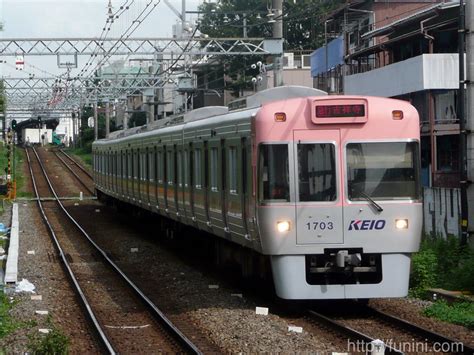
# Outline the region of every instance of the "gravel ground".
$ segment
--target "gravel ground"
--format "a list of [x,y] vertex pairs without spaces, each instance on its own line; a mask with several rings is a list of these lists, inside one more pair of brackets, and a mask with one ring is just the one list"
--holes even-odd
[[[36,287],[34,294],[26,293],[13,293],[12,296],[17,303],[12,312],[12,316],[16,321],[28,323],[30,325],[18,329],[2,340],[2,346],[7,354],[13,354],[24,353],[28,348],[29,337],[39,334],[39,329],[51,328],[47,320],[49,315],[41,315],[34,313],[38,310],[48,311],[54,325],[62,330],[70,339],[70,349],[72,353],[99,353],[99,349],[95,347],[96,342],[88,329],[87,322],[65,275],[49,237],[48,233],[44,227],[35,202],[29,203],[19,203],[20,234],[19,263],[18,280],[26,279]],[[32,295],[41,296],[41,300],[31,300]]]
[[[156,230],[147,230],[132,219],[96,202],[82,201],[77,206],[69,202],[71,212],[81,216],[88,230],[107,251],[148,294],[153,301],[164,306],[172,319],[185,320],[196,327],[217,346],[220,353],[255,353],[312,354],[346,350],[344,339],[335,339],[327,332],[316,330],[302,317],[284,315],[270,307],[268,316],[255,315],[255,306],[267,307],[271,302],[267,303],[253,293],[244,291],[238,286],[239,282],[195,265],[178,249],[170,249],[157,241],[161,237]],[[48,310],[56,324],[71,338],[71,353],[97,353],[96,341],[89,332],[82,312],[70,288],[52,245],[40,219],[34,203],[20,204],[20,253],[19,278],[26,278],[37,287],[37,294],[42,296],[42,301],[32,301],[29,295],[14,295],[19,301],[13,312],[14,317],[22,322],[34,320],[38,323],[28,329],[18,330],[3,340],[0,345],[8,353],[24,353],[29,335],[38,333],[38,328],[47,328],[46,317],[34,314],[36,310]],[[420,311],[424,305],[407,299],[373,300],[370,305],[442,333],[472,344],[473,334],[465,328],[420,316]],[[303,333],[289,332],[288,326],[303,326]],[[66,181],[62,176],[58,168],[59,180]],[[28,250],[36,250],[34,255],[28,254]]]

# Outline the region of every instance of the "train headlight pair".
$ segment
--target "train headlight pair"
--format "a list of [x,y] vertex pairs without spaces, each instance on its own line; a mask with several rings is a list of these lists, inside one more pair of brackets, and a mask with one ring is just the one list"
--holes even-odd
[[396,219],[395,221],[395,225],[397,229],[408,229],[408,219]]
[[288,221],[278,221],[277,224],[277,230],[281,233],[288,232],[290,229],[290,222]]

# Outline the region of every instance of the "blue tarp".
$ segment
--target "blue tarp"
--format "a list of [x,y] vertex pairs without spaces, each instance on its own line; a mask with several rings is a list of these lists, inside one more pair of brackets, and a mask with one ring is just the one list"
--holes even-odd
[[344,43],[343,36],[341,36],[328,43],[327,47],[328,53],[328,64],[326,67],[326,46],[319,48],[312,53],[310,58],[311,60],[311,73],[312,77],[316,77],[319,74],[323,73],[332,68],[336,66],[344,63]]

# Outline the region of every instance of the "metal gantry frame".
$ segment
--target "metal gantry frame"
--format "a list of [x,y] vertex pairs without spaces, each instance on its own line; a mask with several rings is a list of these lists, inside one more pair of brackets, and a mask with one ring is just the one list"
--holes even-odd
[[[131,38],[127,39],[113,38],[104,39],[94,38],[79,38],[75,39],[59,38],[15,39],[0,39],[0,57],[17,55],[21,54],[25,56],[70,55],[87,55],[97,57],[103,56],[132,55],[168,56],[176,58],[203,57],[240,55],[238,56],[259,55],[277,55],[282,53],[282,47],[281,40],[257,38],[193,38]],[[165,87],[170,76],[174,75],[170,70],[161,70],[153,74],[109,74],[96,77],[83,77],[79,76],[61,79],[57,77],[3,78],[9,107],[34,107],[43,109],[53,106],[62,108],[80,104],[80,102],[99,101],[127,96],[134,93],[138,90],[157,89]]]

